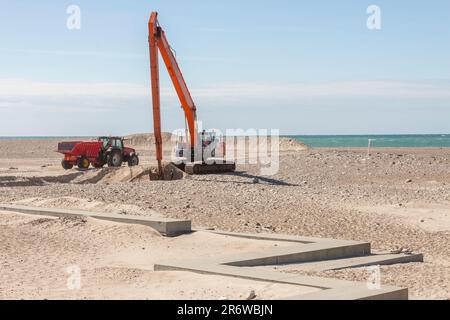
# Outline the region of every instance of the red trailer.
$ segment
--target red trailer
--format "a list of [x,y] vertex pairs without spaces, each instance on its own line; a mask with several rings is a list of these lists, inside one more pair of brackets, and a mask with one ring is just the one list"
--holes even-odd
[[139,158],[135,149],[124,146],[123,138],[117,137],[101,137],[96,141],[85,142],[83,141],[73,141],[61,142],[59,143],[57,152],[64,154],[64,158],[62,161],[63,168],[67,170],[72,169],[75,165],[82,169],[87,169],[91,165],[96,168],[100,168],[107,164],[111,167],[121,167],[123,162],[127,162],[129,166],[135,166],[139,164]]

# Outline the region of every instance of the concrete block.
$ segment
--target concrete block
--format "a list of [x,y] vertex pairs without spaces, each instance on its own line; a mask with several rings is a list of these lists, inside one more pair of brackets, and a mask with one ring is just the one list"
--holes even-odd
[[285,247],[275,248],[267,250],[263,253],[259,252],[245,253],[240,255],[227,258],[224,258],[223,263],[226,264],[236,266],[255,266],[276,265],[297,263],[326,260],[349,257],[362,256],[370,253],[370,243],[360,242],[355,242],[331,241],[329,242],[314,243],[306,245],[297,245],[290,247]]
[[288,235],[284,234],[272,233],[256,233],[252,234],[221,231],[219,230],[211,230],[203,229],[199,228],[198,231],[208,232],[210,233],[229,236],[258,240],[266,240],[281,241],[299,243],[308,244],[313,243],[334,241],[337,242],[343,241],[344,242],[350,242],[345,240],[339,240],[328,238],[323,238],[311,237]]
[[171,237],[192,232],[191,231],[191,220],[182,220],[154,217],[128,215],[112,214],[92,212],[77,210],[73,210],[49,208],[31,207],[25,206],[0,204],[0,210],[16,212],[25,214],[38,215],[57,217],[88,217],[103,220],[121,223],[145,225],[154,229],[165,236]]
[[374,254],[366,256],[351,258],[339,259],[301,264],[297,265],[298,269],[306,271],[315,271],[317,272],[331,270],[337,270],[349,268],[353,268],[369,266],[374,265],[388,265],[402,263],[423,262],[423,254]]
[[[302,237],[297,238],[290,236],[284,236],[260,234],[252,235],[238,234],[237,236],[249,239],[262,240],[287,241],[297,243],[293,246],[272,248],[263,252],[253,252],[227,257],[218,257],[200,260],[196,259],[185,261],[174,261],[155,265],[155,270],[173,270],[194,272],[204,274],[220,275],[267,282],[288,284],[319,289],[315,292],[293,297],[291,299],[308,300],[317,300],[338,299],[343,300],[366,299],[408,299],[408,290],[403,288],[383,286],[377,290],[369,290],[366,284],[343,280],[299,275],[254,268],[254,266],[262,266],[295,263],[303,263],[310,266],[314,265],[318,266],[337,263],[341,260],[341,265],[352,263],[371,263],[370,258],[370,243],[365,242],[325,239],[312,238],[306,239]],[[405,257],[378,256],[376,262],[392,260],[402,262]],[[222,232],[211,232],[217,234],[234,236],[234,233]],[[418,259],[418,257],[410,257],[410,259]],[[365,258],[370,259],[366,261],[360,260]]]
[[326,290],[290,297],[286,300],[408,300],[408,289],[389,286],[382,286],[378,289],[373,290],[369,289],[365,286],[360,284],[361,285],[352,285],[347,287],[333,288]]

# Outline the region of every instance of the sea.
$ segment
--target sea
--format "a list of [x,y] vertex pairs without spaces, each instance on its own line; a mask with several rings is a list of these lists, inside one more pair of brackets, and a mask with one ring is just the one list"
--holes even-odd
[[368,147],[370,139],[371,146],[375,148],[378,147],[400,147],[423,148],[441,148],[450,147],[450,134],[428,134],[424,135],[294,135],[289,137],[299,140],[313,148],[335,148]]
[[[304,143],[313,148],[336,148],[367,147],[370,139],[371,147],[377,148],[390,147],[432,148],[450,148],[450,134],[426,134],[424,135],[414,134],[408,135],[294,135],[284,136],[302,141]],[[49,136],[33,137],[21,136],[13,137],[0,137],[0,140],[5,140],[18,139],[22,140],[45,139],[67,140],[68,139],[75,138],[80,139],[80,137],[63,137]]]

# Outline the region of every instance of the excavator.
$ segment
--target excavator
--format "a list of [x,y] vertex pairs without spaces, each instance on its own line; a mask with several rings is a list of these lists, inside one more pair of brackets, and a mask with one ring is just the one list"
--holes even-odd
[[[231,172],[235,171],[236,167],[235,163],[230,161],[225,160],[226,147],[224,141],[219,141],[219,137],[213,132],[202,131],[198,133],[197,116],[197,109],[192,98],[174,54],[165,34],[158,21],[158,12],[152,12],[148,23],[151,78],[153,113],[153,120],[156,150],[156,159],[158,163],[158,172],[160,177],[163,178],[163,169],[162,164],[163,154],[161,124],[159,71],[159,60],[158,51],[159,51],[167,69],[184,112],[187,127],[185,141],[178,141],[174,151],[174,157],[178,159],[174,164],[179,168],[189,174],[209,174]],[[222,158],[216,156],[220,154]]]

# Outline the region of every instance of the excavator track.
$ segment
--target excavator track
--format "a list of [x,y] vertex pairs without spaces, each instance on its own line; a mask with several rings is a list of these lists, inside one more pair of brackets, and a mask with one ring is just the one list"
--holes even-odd
[[192,175],[210,174],[225,173],[234,172],[236,169],[236,164],[234,163],[222,163],[208,164],[199,162],[195,163],[187,163],[184,168],[184,170],[187,174]]

